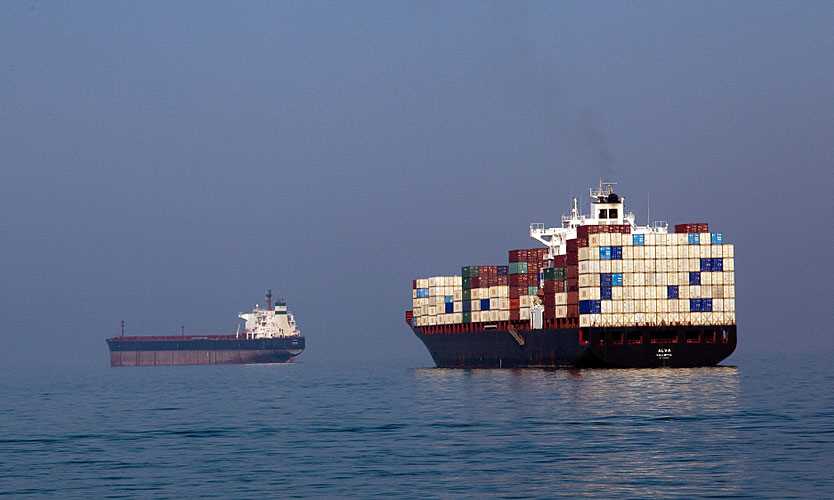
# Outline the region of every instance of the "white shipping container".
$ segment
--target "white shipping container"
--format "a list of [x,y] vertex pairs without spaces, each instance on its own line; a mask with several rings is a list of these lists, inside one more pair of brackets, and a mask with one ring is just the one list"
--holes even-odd
[[644,236],[644,245],[647,246],[653,246],[656,244],[656,240],[655,235],[654,233],[646,233]]
[[560,318],[566,318],[567,316],[567,306],[565,305],[557,305],[555,308],[555,317]]
[[[589,247],[594,248],[599,247],[600,245],[600,239],[599,234],[589,234],[588,237],[588,241]],[[594,253],[593,251],[592,254]]]
[[579,248],[578,249],[578,260],[581,261],[590,260],[590,249],[587,247],[581,247]]
[[601,261],[590,261],[590,272],[593,273],[600,273],[600,265]]
[[499,321],[508,321],[510,316],[510,312],[507,310],[503,310],[499,312]]
[[636,259],[644,259],[645,257],[645,248],[647,247],[641,246],[635,246],[637,247],[632,247],[633,249],[633,258]]
[[519,312],[519,316],[521,320],[529,320],[530,318],[530,309],[528,308],[521,308]]
[[520,296],[520,308],[529,308],[532,304],[532,296],[528,295],[522,295],[524,296]]
[[708,286],[713,284],[712,279],[712,272],[701,272],[701,283],[702,285],[706,285]]
[[591,262],[589,261],[581,261],[579,262],[578,263],[578,271],[580,275],[585,274],[590,274],[591,272]]
[[567,303],[567,296],[568,296],[567,292],[561,292],[555,294],[555,303],[557,306],[560,305],[566,305]]
[[730,271],[730,272],[734,271],[734,258],[723,258],[722,264],[723,266],[723,270],[726,271]]
[[609,233],[600,233],[599,236],[599,245],[602,246],[610,246],[612,245],[611,240],[611,234]]
[[605,260],[603,261],[599,261],[597,262],[599,266],[599,272],[602,273],[611,273],[612,271],[611,261],[609,260]]
[[584,328],[587,327],[591,327],[591,316],[593,315],[585,314],[581,314],[579,317],[579,326]]
[[613,287],[612,288],[612,300],[618,301],[623,299],[623,287],[617,286]]
[[727,284],[723,285],[723,290],[724,298],[734,298],[734,286],[732,285],[725,285]]
[[727,272],[726,270],[724,273],[723,281],[724,279],[724,284],[733,285],[734,285],[734,273],[731,271]]
[[634,256],[635,248],[628,246],[624,246],[622,252],[623,250],[623,260],[626,261],[634,258]]
[[652,259],[645,259],[643,262],[644,266],[644,270],[648,272],[652,272],[656,271],[656,260]]
[[611,241],[610,245],[613,246],[622,246],[623,235],[619,233],[610,233],[610,241]]
[[633,296],[635,299],[642,300],[646,298],[645,286],[634,286],[636,287],[632,287]]

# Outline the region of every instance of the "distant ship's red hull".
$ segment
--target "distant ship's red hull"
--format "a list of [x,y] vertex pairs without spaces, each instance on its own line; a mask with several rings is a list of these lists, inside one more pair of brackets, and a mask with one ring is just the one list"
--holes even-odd
[[114,337],[107,340],[110,351],[110,363],[112,367],[229,364],[285,363],[291,361],[302,352],[305,346],[305,338],[300,336],[264,339],[240,339],[232,335],[212,335],[214,336],[162,337]]

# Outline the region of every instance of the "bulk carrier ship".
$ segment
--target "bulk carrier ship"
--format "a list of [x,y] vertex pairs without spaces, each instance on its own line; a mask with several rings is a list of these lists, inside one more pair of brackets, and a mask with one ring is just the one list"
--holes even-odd
[[266,293],[266,305],[263,309],[257,304],[253,310],[238,315],[245,322],[242,331],[239,325],[237,333],[222,335],[139,336],[124,336],[124,321],[121,336],[106,339],[110,352],[111,367],[135,366],[278,363],[290,362],[305,349],[305,341],[284,299],[273,304],[271,289]]
[[672,233],[665,221],[639,227],[633,214],[624,212],[624,198],[614,192],[614,183],[600,183],[598,188],[590,190],[590,215],[581,214],[575,197],[569,214],[562,217],[561,227],[547,227],[538,223],[530,225],[529,235],[543,246],[509,251],[508,265],[464,266],[460,275],[421,278],[412,281],[412,308],[405,313],[406,322],[427,348],[438,368],[558,367],[691,367],[716,365],[733,352],[737,341],[734,276],[734,246],[726,242],[723,233],[710,232],[707,223],[676,224]]

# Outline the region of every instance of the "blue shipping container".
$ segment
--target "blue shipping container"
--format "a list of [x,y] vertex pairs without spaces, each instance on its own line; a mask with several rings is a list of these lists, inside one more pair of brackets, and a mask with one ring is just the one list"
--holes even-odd
[[712,265],[713,263],[713,259],[709,258],[701,258],[700,261],[700,271],[703,272],[708,272],[713,271]]
[[634,246],[643,246],[645,241],[644,234],[633,234],[632,237]]
[[723,259],[721,258],[714,258],[712,264],[712,270],[715,271],[723,271]]
[[703,308],[702,300],[703,299],[690,299],[690,312],[702,312],[702,306]]
[[713,307],[712,300],[713,299],[707,298],[703,298],[705,299],[701,299],[702,309],[700,309],[704,312],[712,312]]
[[508,275],[509,273],[509,266],[497,266],[497,275],[501,276],[504,275]]
[[623,286],[623,274],[621,273],[612,273],[612,286]]
[[600,299],[603,300],[611,300],[612,298],[612,287],[610,286],[601,286],[600,289]]
[[428,298],[429,296],[429,289],[427,288],[418,288],[417,291],[417,298]]
[[445,302],[445,313],[448,314],[454,313],[454,304],[452,303],[447,302],[446,304]]
[[612,246],[611,249],[611,260],[622,260],[623,258],[622,246]]
[[454,300],[453,296],[452,296],[446,295],[448,296],[444,296],[444,303],[453,303],[454,301]]
[[712,233],[711,236],[711,244],[716,245],[723,244],[723,234],[721,233]]
[[611,260],[611,247],[607,246],[602,246],[604,247],[599,247],[599,254],[600,260]]
[[601,314],[601,302],[598,300],[581,300],[579,304],[579,309],[581,314]]
[[471,301],[469,300],[464,300],[462,303],[462,308],[463,312],[471,312],[472,310],[471,305]]
[[700,272],[690,272],[689,275],[689,284],[692,285],[700,285],[701,283],[701,277]]
[[671,285],[667,286],[667,298],[670,299],[675,299],[679,298],[679,287],[676,285]]
[[688,236],[688,244],[693,245],[701,244],[700,243],[700,235],[697,233],[689,233]]
[[612,273],[600,273],[600,285],[603,286],[612,286],[613,282],[613,277]]
[[488,299],[481,299],[480,302],[480,307],[481,311],[489,311],[490,309],[490,300]]

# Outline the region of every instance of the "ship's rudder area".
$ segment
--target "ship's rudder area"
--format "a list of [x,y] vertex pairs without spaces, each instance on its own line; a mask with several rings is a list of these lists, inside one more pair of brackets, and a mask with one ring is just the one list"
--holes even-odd
[[616,328],[582,329],[582,340],[587,343],[589,359],[592,364],[606,367],[627,368],[660,367],[694,367],[715,366],[732,354],[737,346],[737,331],[735,325],[715,325],[711,326],[678,326],[643,328]]

